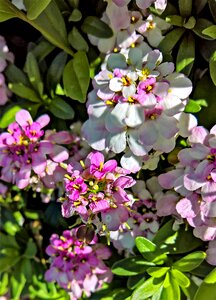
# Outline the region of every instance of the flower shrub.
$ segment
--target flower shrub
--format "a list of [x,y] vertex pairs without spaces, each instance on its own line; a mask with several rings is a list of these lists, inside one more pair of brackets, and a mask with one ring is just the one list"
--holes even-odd
[[0,299],[5,300],[45,299],[78,300],[90,299],[161,300],[203,300],[207,297],[212,300],[216,297],[215,257],[216,239],[216,127],[215,123],[216,65],[216,6],[214,0],[203,1],[195,0],[91,0],[87,1],[71,0],[0,0],[0,22],[5,22],[0,28],[0,206],[1,213],[0,232]]

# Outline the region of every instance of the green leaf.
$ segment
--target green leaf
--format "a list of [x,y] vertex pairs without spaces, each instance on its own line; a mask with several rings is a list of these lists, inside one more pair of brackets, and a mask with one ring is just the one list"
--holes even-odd
[[129,277],[127,281],[127,285],[128,289],[132,290],[134,289],[143,283],[145,280],[144,273],[143,275],[142,273],[137,275],[131,276]]
[[186,288],[190,286],[190,281],[188,277],[178,270],[176,269],[172,269],[171,271],[171,275],[172,275],[174,280],[176,280],[178,284],[182,287]]
[[186,75],[188,76],[190,73],[194,63],[195,57],[195,41],[193,35],[189,33],[190,34],[185,35],[181,42],[178,52],[176,62],[176,71],[178,72],[182,72]]
[[55,46],[46,40],[42,40],[38,45],[34,45],[34,48],[31,49],[31,52],[35,57],[38,62],[41,62],[47,56],[55,49]]
[[167,237],[171,236],[174,232],[173,227],[173,223],[174,221],[172,220],[170,220],[162,226],[157,232],[153,239],[153,241],[156,245],[157,244],[164,242],[167,238]]
[[196,14],[199,14],[205,6],[207,4],[208,0],[194,0],[194,7]]
[[89,65],[88,60],[86,55],[84,51],[79,51],[75,54],[73,59],[69,61],[64,70],[63,77],[64,88],[67,96],[71,98],[79,101],[83,104],[86,100],[86,96],[89,85],[90,78],[89,71]]
[[2,22],[18,16],[19,14],[19,10],[8,0],[1,0],[0,3],[0,22]]
[[34,20],[30,20],[27,18],[23,19],[31,24],[34,27],[41,32],[42,35],[50,42],[63,50],[67,53],[71,55],[73,55],[73,51],[68,47],[67,33],[65,24],[64,19],[55,1],[51,1],[44,11]]
[[52,1],[50,0],[39,0],[41,1],[35,0],[24,0],[24,3],[27,9],[27,17],[31,20],[32,20],[36,19],[49,4]]
[[157,278],[159,278],[163,276],[169,271],[170,267],[152,267],[148,269],[147,268],[147,273],[151,276]]
[[79,9],[75,8],[72,12],[68,20],[72,22],[77,22],[81,20],[82,16],[82,14]]
[[8,256],[4,255],[0,255],[0,273],[5,271],[7,270],[16,264],[17,264],[21,257],[14,252],[14,255]]
[[209,65],[211,78],[215,86],[216,86],[216,50],[212,55],[210,59]]
[[213,18],[216,23],[216,1],[214,0],[208,0],[209,7]]
[[19,246],[16,241],[14,236],[7,235],[0,232],[0,249],[5,248],[19,249]]
[[171,15],[167,16],[165,20],[169,23],[176,26],[182,27],[184,23],[184,18],[182,16],[176,15]]
[[124,276],[133,276],[143,272],[150,266],[154,266],[154,263],[148,262],[149,261],[144,261],[142,257],[141,256],[137,256],[135,257],[131,257],[123,259],[114,263],[112,267],[112,272],[117,275]]
[[179,286],[175,280],[171,277],[170,280],[170,284],[168,286],[163,288],[161,295],[160,300],[166,300],[171,299],[180,300],[181,298],[180,290]]
[[198,251],[191,253],[177,261],[173,264],[173,268],[175,268],[183,272],[189,272],[194,269],[196,268],[202,263],[206,256],[206,253],[201,251]]
[[54,59],[50,65],[50,66],[47,72],[47,79],[46,77],[47,86],[54,91],[57,85],[60,81],[63,74],[64,68],[67,60],[67,56],[69,56],[64,52],[60,52]]
[[200,286],[195,295],[194,300],[207,300],[205,299],[211,300],[215,300],[216,290],[216,267],[212,272],[207,275]]
[[58,97],[55,97],[52,101],[49,107],[50,112],[55,116],[61,119],[65,119],[64,120],[68,119],[72,120],[74,117],[74,111],[71,106],[62,99]]
[[196,23],[196,19],[192,16],[187,20],[184,21],[186,21],[183,25],[184,28],[189,29],[193,29]]
[[38,91],[40,96],[44,95],[43,94],[43,84],[42,82],[39,68],[38,63],[33,53],[29,52],[27,55],[26,61],[24,69],[27,73],[29,80],[36,91]]
[[0,279],[0,296],[3,296],[7,293],[9,286],[8,287],[9,279],[8,273],[3,273],[5,274],[1,274]]
[[208,27],[202,31],[202,33],[209,36],[214,39],[216,39],[216,25],[212,25]]
[[13,106],[8,107],[6,111],[0,119],[0,128],[5,128],[11,123],[15,120],[15,116],[18,111],[21,110],[21,107],[17,105],[13,105]]
[[39,103],[41,100],[39,96],[38,96],[34,90],[26,86],[21,83],[9,83],[8,87],[12,92],[22,98],[28,99],[30,101]]
[[209,36],[204,34],[203,31],[207,28],[213,25],[214,24],[206,19],[202,18],[201,18],[197,20],[196,24],[193,29],[194,33],[200,37],[208,40],[211,40],[214,39]]
[[190,0],[180,0],[178,1],[179,7],[179,8],[181,16],[185,17],[189,17],[191,15],[192,9],[192,2],[194,1]]
[[164,39],[161,42],[158,47],[160,51],[165,52],[163,53],[168,53],[172,51],[174,47],[185,31],[185,29],[183,28],[175,28],[167,34],[166,34]]
[[[161,286],[163,282],[159,279],[153,278],[152,277],[147,280],[140,286],[134,291],[131,297],[131,300],[143,300],[147,299],[153,295],[154,295],[154,293],[158,291],[158,290]],[[166,298],[168,299],[172,299],[172,298]]]
[[86,17],[81,27],[82,31],[88,34],[101,38],[108,38],[112,37],[113,33],[111,28],[104,22],[98,18],[94,16],[89,16],[87,17]]
[[153,260],[155,257],[155,253],[151,253],[156,251],[156,245],[149,240],[143,237],[137,237],[135,240],[136,247],[137,247],[139,251],[143,256],[145,259],[149,260]]
[[36,253],[37,253],[37,249],[36,244],[31,240],[33,239],[29,239],[27,245],[26,249],[23,255],[25,255],[23,256],[27,258],[31,258],[35,257]]
[[190,99],[187,105],[186,106],[184,111],[188,113],[196,113],[200,111],[201,109],[201,107],[197,101]]
[[7,77],[8,81],[8,82],[17,83],[21,83],[25,85],[26,86],[30,87],[30,83],[28,79],[28,78],[25,73],[13,64],[9,64],[5,71],[4,71]]
[[15,272],[12,275],[10,279],[11,293],[11,300],[20,300],[20,297],[26,283],[26,278],[24,272],[22,261],[16,266]]
[[87,43],[76,27],[73,27],[72,31],[69,33],[68,38],[70,44],[73,48],[77,50],[81,50],[88,51],[89,48]]

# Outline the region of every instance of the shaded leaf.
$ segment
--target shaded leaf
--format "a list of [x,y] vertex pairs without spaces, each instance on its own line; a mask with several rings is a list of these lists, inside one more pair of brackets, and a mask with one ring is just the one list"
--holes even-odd
[[101,38],[108,38],[112,37],[113,33],[111,28],[104,22],[98,18],[94,16],[89,16],[87,17],[86,17],[81,27],[82,31],[88,34]]
[[158,47],[160,51],[167,53],[167,52],[171,52],[178,41],[181,37],[185,31],[185,29],[183,28],[175,28],[167,34],[166,35],[164,39],[161,42]]
[[28,100],[33,102],[37,102],[37,103],[41,101],[40,97],[38,96],[34,90],[28,87],[21,83],[9,83],[8,87],[12,92],[22,98],[24,98]]
[[189,33],[190,34],[185,35],[182,40],[178,51],[176,62],[176,71],[178,72],[182,72],[186,75],[189,75],[193,66],[195,58],[195,41],[193,36]]
[[24,3],[27,10],[27,17],[31,20],[32,20],[36,19],[49,4],[52,0],[43,0],[37,1],[39,0],[24,0]]
[[[27,73],[29,80],[36,91],[38,91],[40,96],[44,95],[43,94],[43,84],[42,82],[39,68],[38,63],[33,53],[29,52],[27,55],[25,66],[24,68]],[[29,100],[31,100],[30,98]]]
[[207,35],[212,38],[215,39],[216,39],[216,25],[212,25],[202,31],[203,34]]
[[206,276],[198,289],[196,294],[195,295],[194,300],[207,300],[205,299],[211,300],[215,300],[216,290],[216,268],[215,268]]
[[18,16],[20,13],[20,11],[8,0],[1,0],[0,3],[0,22],[2,22]]
[[72,12],[68,20],[73,22],[77,22],[81,20],[82,16],[82,14],[80,10],[76,8],[72,11]]
[[200,37],[208,40],[212,40],[212,38],[207,35],[206,36],[203,32],[204,30],[212,25],[213,25],[213,23],[206,19],[202,18],[201,18],[197,20],[196,24],[193,29],[194,33],[198,35]]
[[70,44],[73,48],[77,50],[81,50],[88,51],[88,47],[89,48],[87,43],[76,27],[73,27],[72,31],[69,33],[68,38]]
[[216,50],[212,55],[210,59],[209,65],[211,78],[215,86],[216,86]]
[[179,7],[179,8],[181,16],[185,17],[189,17],[191,15],[192,7],[192,0],[180,0],[178,1]]
[[49,107],[49,109],[53,115],[61,119],[73,119],[74,115],[74,111],[71,106],[62,99],[58,97],[55,97],[52,101]]
[[75,54],[73,59],[69,61],[64,70],[63,76],[63,80],[65,92],[67,96],[71,98],[79,101],[83,103],[86,101],[86,95],[89,85],[90,78],[89,71],[89,65],[88,60],[86,55],[84,51],[79,51]]

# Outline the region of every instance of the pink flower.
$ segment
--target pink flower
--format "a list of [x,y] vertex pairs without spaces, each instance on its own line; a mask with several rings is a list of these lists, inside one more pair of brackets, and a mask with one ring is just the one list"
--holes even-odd
[[78,238],[79,228],[64,231],[62,236],[59,237],[57,234],[53,234],[50,239],[50,245],[47,247],[46,252],[50,257],[51,263],[50,267],[45,274],[45,278],[48,282],[55,281],[63,288],[71,294],[71,299],[75,300],[80,298],[83,293],[89,297],[93,291],[94,292],[100,288],[104,282],[110,282],[112,279],[112,274],[110,269],[104,264],[103,260],[108,259],[111,255],[110,250],[104,245],[96,243],[96,235],[89,245]]

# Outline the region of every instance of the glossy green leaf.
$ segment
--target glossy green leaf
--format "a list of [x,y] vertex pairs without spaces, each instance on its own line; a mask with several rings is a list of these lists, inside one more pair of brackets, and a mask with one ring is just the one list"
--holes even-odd
[[94,16],[89,16],[87,17],[86,17],[81,27],[82,31],[88,34],[101,38],[108,38],[112,37],[113,33],[111,28],[104,22],[98,18]]
[[137,237],[135,240],[136,247],[137,247],[139,251],[145,259],[149,260],[153,260],[156,256],[156,253],[151,253],[156,251],[156,245],[149,240],[143,237]]
[[143,300],[147,299],[153,295],[154,295],[154,293],[158,291],[158,290],[161,286],[163,282],[164,281],[158,280],[160,279],[152,278],[152,277],[147,280],[134,291],[131,297],[131,300]]
[[37,1],[39,0],[24,0],[24,3],[27,9],[27,17],[31,20],[32,20],[36,19],[49,4],[52,0],[43,0]]
[[187,105],[186,106],[184,111],[188,113],[196,113],[200,111],[201,110],[201,106],[194,100],[190,99]]
[[213,82],[216,87],[216,50],[212,55],[210,59],[209,65],[210,71],[210,75]]
[[25,66],[24,68],[28,76],[29,80],[34,88],[39,94],[41,97],[43,94],[43,85],[41,77],[39,68],[38,63],[33,53],[29,52],[27,55]]
[[207,35],[212,38],[215,39],[216,39],[216,25],[212,25],[208,27],[201,32],[206,35]]
[[14,236],[7,235],[2,233],[1,231],[0,233],[0,249],[5,248],[19,249],[19,246],[16,241]]
[[12,106],[8,108],[7,107],[6,113],[5,111],[3,115],[0,119],[0,128],[5,128],[16,119],[15,118],[16,113],[22,108],[18,105],[14,105]]
[[189,287],[190,283],[190,281],[188,277],[184,274],[178,270],[176,269],[172,269],[171,272],[171,274],[174,280],[176,280],[177,283],[181,286],[186,288]]
[[112,272],[117,275],[126,276],[131,276],[136,275],[140,273],[142,273],[150,266],[154,266],[154,264],[150,262],[146,261],[145,262],[141,256],[137,256],[135,257],[131,257],[123,259],[114,263],[112,267]]
[[185,288],[181,286],[181,289],[185,295],[188,299],[194,299],[194,297],[197,291],[198,287],[191,278],[190,283],[190,285],[186,288]]
[[86,55],[84,51],[79,51],[75,54],[73,59],[69,61],[64,70],[63,77],[64,88],[67,96],[75,100],[77,100],[83,103],[86,101],[86,96],[89,85],[90,78],[89,71],[89,65],[88,60]]
[[173,264],[173,268],[175,268],[183,272],[189,272],[194,269],[198,267],[202,262],[205,258],[206,257],[206,253],[201,251],[197,251],[190,254],[189,254],[177,261]]
[[195,58],[195,41],[193,35],[189,33],[190,34],[185,35],[181,42],[178,52],[176,62],[176,71],[184,73],[185,75],[189,75],[193,66]]
[[152,268],[148,268],[147,271],[148,274],[153,277],[158,278],[162,277],[169,271],[170,267],[150,267]]
[[205,277],[202,283],[197,291],[197,292],[195,295],[194,300],[207,300],[205,299],[211,300],[215,300],[216,290],[216,267],[214,270]]
[[73,27],[72,31],[70,32],[68,36],[68,40],[70,44],[73,48],[77,50],[81,50],[88,51],[89,48],[87,43],[76,27]]
[[49,67],[48,71],[47,72],[47,77],[46,79],[48,88],[54,90],[56,90],[55,89],[57,85],[60,81],[63,74],[64,68],[67,60],[67,56],[69,56],[64,52],[60,52],[53,60]]
[[163,288],[161,295],[160,300],[165,300],[172,299],[179,300],[181,299],[181,295],[179,286],[176,281],[172,278],[170,278],[170,284],[166,287]]
[[165,52],[163,53],[168,53],[172,51],[174,47],[183,34],[185,30],[184,28],[175,28],[167,34],[166,34],[164,39],[161,42],[158,47],[160,51]]
[[158,244],[164,242],[167,238],[167,237],[171,236],[174,232],[173,227],[173,222],[174,222],[173,220],[169,220],[169,221],[159,228],[159,229],[156,233],[156,234],[153,239],[152,241],[156,244]]
[[18,16],[19,14],[19,10],[8,0],[1,0],[0,3],[0,22],[2,22]]
[[204,39],[211,40],[213,39],[209,36],[204,34],[203,31],[209,27],[213,25],[213,23],[206,19],[202,18],[201,18],[197,20],[196,24],[193,29],[194,33],[198,35],[200,37]]
[[39,103],[41,100],[40,98],[34,90],[26,86],[21,83],[9,83],[8,87],[13,93],[22,98],[24,98],[30,101]]
[[181,16],[185,17],[189,17],[191,15],[192,7],[192,2],[194,1],[190,0],[180,0],[178,1],[179,7],[179,8]]
[[58,97],[55,97],[52,101],[49,107],[50,112],[55,116],[61,119],[67,120],[66,119],[72,120],[74,117],[74,111],[71,106],[62,99]]

